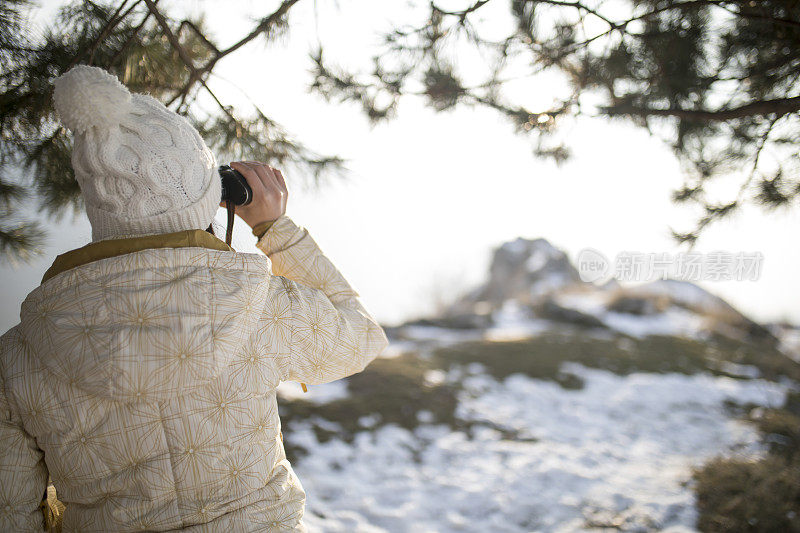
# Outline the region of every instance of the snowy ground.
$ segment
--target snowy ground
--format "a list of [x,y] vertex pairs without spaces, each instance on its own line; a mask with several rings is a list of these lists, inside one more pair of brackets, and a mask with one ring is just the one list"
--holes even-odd
[[[287,409],[286,440],[298,454],[294,466],[307,492],[306,522],[312,532],[397,533],[457,532],[694,531],[698,516],[692,482],[693,470],[718,455],[755,458],[764,453],[757,428],[742,421],[742,409],[782,406],[792,383],[779,369],[786,369],[786,355],[800,361],[800,329],[786,325],[773,327],[781,350],[750,337],[750,322],[721,299],[691,283],[665,279],[632,287],[577,285],[563,254],[545,241],[517,240],[502,246],[495,258],[501,267],[490,272],[488,293],[473,302],[472,310],[503,293],[505,303],[494,310],[487,329],[444,329],[445,320],[398,328],[383,361],[359,379],[313,388],[307,396],[285,385],[280,394],[300,407]],[[530,286],[516,287],[517,279],[526,279]]]
[[[716,454],[759,455],[758,434],[726,410],[726,401],[764,405],[780,405],[787,387],[763,380],[739,380],[702,374],[635,374],[623,376],[566,362],[563,369],[585,380],[581,390],[567,390],[554,383],[515,374],[500,382],[490,377],[476,363],[461,371],[439,372],[430,379],[461,382],[457,418],[477,424],[469,434],[446,426],[426,424],[427,412],[417,413],[421,425],[412,431],[393,426],[382,426],[358,433],[352,445],[336,439],[319,444],[309,421],[294,427],[289,439],[310,451],[294,465],[307,493],[307,524],[312,532],[479,532],[576,531],[609,528],[626,531],[692,531],[696,518],[690,470]],[[329,393],[323,389],[315,392],[317,402],[347,394],[339,384],[332,384]]]

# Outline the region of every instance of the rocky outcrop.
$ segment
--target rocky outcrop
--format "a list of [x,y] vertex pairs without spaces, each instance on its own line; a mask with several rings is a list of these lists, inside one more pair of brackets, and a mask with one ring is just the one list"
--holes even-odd
[[583,282],[566,253],[542,238],[534,239],[517,238],[498,247],[494,251],[486,281],[464,295],[438,315],[407,322],[406,326],[427,326],[457,330],[479,330],[497,326],[518,325],[524,321],[539,320],[582,328],[604,328],[630,335],[664,334],[688,336],[714,334],[743,340],[762,341],[772,344],[776,339],[769,330],[747,317],[724,300],[690,281],[660,280],[633,286],[621,284],[612,279],[602,285]]
[[533,305],[546,300],[549,295],[571,285],[582,284],[578,273],[565,253],[543,238],[533,239],[517,238],[516,240],[505,243],[494,251],[487,281],[457,301],[448,312],[453,314],[474,313],[482,314],[498,310],[505,301],[513,300],[523,305]]

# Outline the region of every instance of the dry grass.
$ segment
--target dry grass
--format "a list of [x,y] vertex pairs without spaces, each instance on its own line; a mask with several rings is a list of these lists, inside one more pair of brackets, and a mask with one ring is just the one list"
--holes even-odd
[[753,419],[762,433],[769,450],[768,455],[764,459],[753,461],[720,458],[712,461],[695,472],[699,516],[698,527],[703,532],[800,532],[800,393],[790,394],[783,408],[768,409]]
[[800,458],[789,459],[778,455],[771,454],[763,460],[752,462],[730,459],[716,459],[695,473],[697,501],[699,516],[697,528],[705,532],[785,532],[800,531]]
[[769,345],[747,343],[722,337],[713,338],[709,342],[672,336],[650,336],[643,338],[635,338],[622,335],[605,337],[590,336],[579,330],[552,331],[530,339],[515,341],[479,341],[463,343],[438,349],[435,353],[434,362],[443,369],[455,364],[482,363],[488,372],[499,379],[518,372],[534,378],[552,380],[574,389],[575,383],[560,371],[562,362],[575,362],[593,368],[604,369],[622,375],[638,372],[694,374],[700,372],[736,377],[725,370],[725,362],[756,366],[765,378],[772,380],[784,375],[800,381],[800,365]]
[[456,387],[448,384],[430,384],[425,381],[425,373],[432,366],[413,352],[396,358],[375,360],[362,372],[347,379],[349,396],[322,404],[316,404],[303,400],[279,401],[282,425],[289,430],[285,436],[284,444],[290,461],[303,455],[305,451],[291,443],[291,429],[293,425],[305,421],[313,422],[317,417],[335,423],[342,429],[336,431],[326,429],[327,425],[313,425],[318,441],[323,442],[335,437],[350,442],[356,432],[366,429],[358,421],[363,417],[374,417],[377,425],[394,424],[411,430],[419,425],[418,412],[427,411],[432,414],[432,422],[445,424],[455,427]]

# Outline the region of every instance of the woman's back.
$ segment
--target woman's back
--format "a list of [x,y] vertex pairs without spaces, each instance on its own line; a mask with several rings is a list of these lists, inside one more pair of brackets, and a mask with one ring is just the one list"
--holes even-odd
[[285,216],[288,191],[281,172],[258,162],[232,162],[252,192],[252,201],[237,212],[253,230],[265,255],[237,253],[206,230],[221,204],[222,187],[216,159],[189,121],[147,95],[131,94],[112,73],[80,64],[54,81],[54,104],[63,124],[74,132],[72,162],[92,228],[92,243],[61,255],[22,304],[21,322],[0,338],[0,531],[42,530],[44,518],[40,505],[50,477],[66,509],[62,517],[64,530],[113,531],[194,529],[244,531],[301,531],[305,494],[284,455],[274,388],[284,379],[314,384],[338,379],[362,370],[387,344],[384,332],[359,303],[358,296],[309,235]]
[[268,256],[229,252],[223,242],[200,230],[126,239],[112,246],[101,241],[59,257],[43,283],[22,304],[21,323],[2,337],[0,370],[4,423],[0,428],[0,440],[15,459],[0,471],[0,486],[13,487],[6,515],[0,508],[0,530],[42,527],[37,508],[49,474],[66,508],[64,530],[113,531],[192,529],[253,531],[301,529],[305,495],[284,454],[274,388],[284,379],[321,384],[360,371],[387,344],[382,330],[361,307],[356,294],[305,231],[283,215],[257,244]]

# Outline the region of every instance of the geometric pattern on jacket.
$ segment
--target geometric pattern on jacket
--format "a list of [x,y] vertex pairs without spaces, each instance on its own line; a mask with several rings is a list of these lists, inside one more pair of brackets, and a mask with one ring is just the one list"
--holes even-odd
[[358,296],[305,230],[283,215],[257,243],[266,256],[196,247],[148,249],[93,261],[59,273],[31,292],[21,306],[21,322],[0,338],[0,531],[43,530],[43,515],[39,507],[50,477],[65,507],[63,531],[128,531],[181,529],[191,531],[302,531],[305,494],[284,453],[274,388],[284,379],[319,385],[360,371],[388,344],[384,332],[358,301]]

